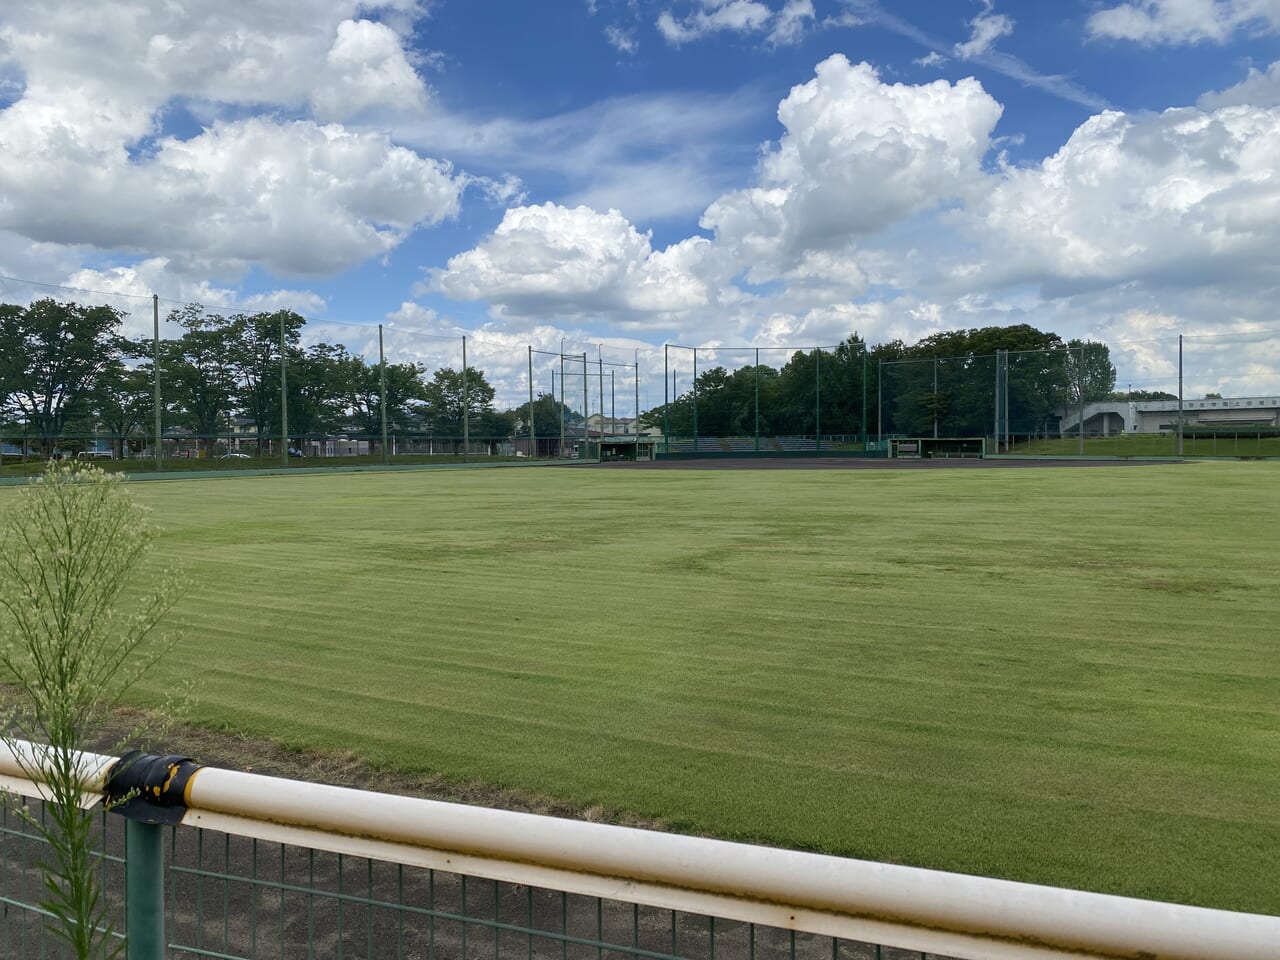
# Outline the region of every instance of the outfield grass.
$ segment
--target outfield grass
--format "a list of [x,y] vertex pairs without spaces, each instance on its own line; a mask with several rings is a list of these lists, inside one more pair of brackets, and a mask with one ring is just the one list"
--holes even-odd
[[[1198,437],[1187,435],[1183,440],[1183,457],[1280,457],[1280,437],[1238,436]],[[1085,438],[1084,452],[1086,456],[1152,457],[1177,457],[1177,434],[1163,434],[1141,434]],[[1009,452],[1014,454],[1048,456],[1074,456],[1079,454],[1079,437],[1036,439],[1015,443]]]
[[[345,456],[290,458],[286,465],[279,455],[236,458],[212,457],[204,458],[166,457],[159,469],[152,458],[127,458],[120,460],[92,460],[93,465],[107,472],[147,474],[156,472],[175,473],[233,472],[239,471],[349,467],[376,467],[384,465],[380,454]],[[24,459],[12,455],[0,457],[0,479],[14,479],[38,475],[46,468],[46,462],[36,457]],[[461,464],[468,461],[462,454],[397,454],[389,460],[395,466],[411,466]],[[512,456],[472,455],[469,461],[481,463],[514,462],[519,458]]]
[[194,584],[180,610],[187,636],[138,696],[154,695],[181,676],[198,678],[200,723],[311,748],[353,750],[386,769],[433,771],[666,821],[679,829],[971,873],[1259,912],[1280,913],[1280,679],[1275,550],[1280,541],[1280,465],[1204,463],[1140,468],[902,471],[672,471],[557,469],[271,477],[140,484],[131,489],[164,528],[162,553],[185,564]]

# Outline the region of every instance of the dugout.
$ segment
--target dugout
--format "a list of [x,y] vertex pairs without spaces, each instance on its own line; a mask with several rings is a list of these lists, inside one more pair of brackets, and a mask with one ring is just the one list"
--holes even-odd
[[603,438],[598,444],[599,458],[604,461],[646,461],[655,459],[656,441],[645,437],[625,436]]
[[964,459],[971,458],[980,459],[985,456],[985,438],[978,437],[968,438],[908,438],[892,440],[890,455],[895,458],[914,459]]

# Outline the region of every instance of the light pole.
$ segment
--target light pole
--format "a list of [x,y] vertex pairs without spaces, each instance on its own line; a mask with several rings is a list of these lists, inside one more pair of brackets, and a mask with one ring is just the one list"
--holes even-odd
[[564,351],[566,338],[562,337],[560,348],[560,367],[561,401],[559,410],[560,414],[560,431],[559,444],[557,450],[557,458],[563,457],[564,453],[564,436],[565,432],[564,415],[564,398],[565,392],[564,369]]

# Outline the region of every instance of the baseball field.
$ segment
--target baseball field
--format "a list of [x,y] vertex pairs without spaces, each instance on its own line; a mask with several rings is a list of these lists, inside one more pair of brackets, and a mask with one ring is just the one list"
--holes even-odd
[[[421,773],[548,797],[685,831],[942,869],[1263,913],[1280,910],[1280,603],[1275,567],[1280,534],[1280,463],[1213,463],[1078,468],[857,470],[651,469],[601,466],[246,477],[129,484],[161,530],[157,561],[180,563],[191,583],[173,617],[179,644],[133,694],[144,705],[183,677],[196,681],[196,724],[294,747],[356,754],[376,770]],[[0,511],[17,492],[0,489]]]

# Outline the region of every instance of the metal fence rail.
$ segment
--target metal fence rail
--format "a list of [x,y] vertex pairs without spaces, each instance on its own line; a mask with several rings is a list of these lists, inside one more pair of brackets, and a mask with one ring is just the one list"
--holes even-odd
[[[104,875],[116,911],[122,896],[120,873],[133,877],[137,830],[155,831],[154,857],[165,861],[163,933],[143,932],[157,944],[155,954],[134,954],[136,930],[129,929],[131,960],[137,956],[237,960],[331,957],[443,960],[642,960],[891,960],[941,958],[1145,957],[1151,960],[1260,960],[1278,955],[1280,919],[1137,900],[345,789],[201,767],[187,782],[178,801],[186,806],[179,826],[127,823],[129,861],[121,871],[119,817],[103,813]],[[32,906],[39,900],[32,840],[8,815],[0,832],[0,865],[5,873],[0,947],[5,957],[57,957]],[[0,747],[0,784],[30,796],[37,794],[6,748]],[[87,755],[98,772],[112,759]]]

